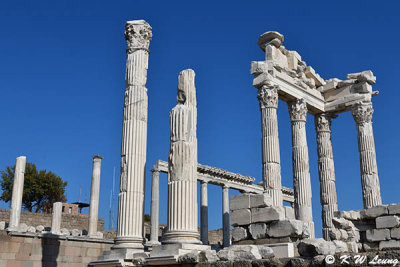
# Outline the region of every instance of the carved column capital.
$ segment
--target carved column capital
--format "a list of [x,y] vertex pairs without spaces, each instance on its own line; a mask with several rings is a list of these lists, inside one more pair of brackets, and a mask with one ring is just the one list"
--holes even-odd
[[144,50],[148,51],[149,44],[152,38],[152,28],[148,23],[143,20],[137,20],[131,21],[126,22],[124,35],[127,42],[127,49],[126,51],[129,55],[137,50]]
[[259,99],[260,105],[260,109],[267,108],[274,108],[276,109],[278,105],[278,86],[272,85],[264,85],[258,89],[258,94],[257,98]]
[[319,132],[331,132],[331,123],[332,119],[337,117],[336,115],[329,113],[323,113],[315,115],[314,120],[315,118],[315,123],[316,131]]
[[288,103],[290,116],[292,122],[295,121],[304,121],[305,123],[307,116],[307,111],[308,111],[305,100],[303,99],[297,99],[296,101]]
[[374,111],[373,107],[371,102],[359,102],[354,105],[352,109],[352,114],[355,121],[357,125],[362,125],[366,123],[370,123],[372,120],[372,115]]

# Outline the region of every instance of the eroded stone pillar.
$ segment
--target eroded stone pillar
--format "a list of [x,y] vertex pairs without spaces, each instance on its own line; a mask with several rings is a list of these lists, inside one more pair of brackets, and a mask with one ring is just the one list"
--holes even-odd
[[114,248],[143,249],[143,239],[144,193],[146,161],[147,131],[148,99],[146,86],[148,64],[149,46],[152,35],[152,29],[148,23],[143,20],[136,20],[134,21],[128,21],[125,26],[125,38],[127,42],[127,55],[125,83],[126,87],[124,101],[123,128],[122,134],[121,157],[121,171],[118,216],[117,235]]
[[10,218],[8,229],[8,231],[18,231],[18,227],[20,222],[20,218],[22,202],[24,183],[24,176],[26,164],[26,156],[21,156],[16,158],[16,164],[15,166],[14,177],[12,195],[11,201]]
[[168,190],[168,228],[163,239],[163,244],[189,243],[190,244],[201,244],[197,227],[198,222],[197,209],[197,139],[196,134],[197,116],[195,83],[194,82],[195,74],[192,69],[182,70],[179,76],[178,93],[177,100],[178,104],[174,107],[170,113],[170,131],[169,169]]
[[379,205],[382,205],[380,190],[380,185],[377,166],[376,157],[374,138],[372,124],[373,107],[371,102],[361,102],[354,105],[352,112],[357,127],[358,141],[358,146],[360,157],[360,162],[361,178],[364,208],[368,208]]
[[308,149],[306,135],[306,128],[307,107],[304,99],[300,99],[290,103],[288,103],[292,129],[292,153],[293,175],[295,210],[296,219],[301,220],[308,225],[310,233],[310,238],[314,238],[314,226],[312,212],[312,204],[311,200],[312,196],[309,168],[309,162]]
[[89,210],[89,219],[88,236],[91,237],[98,237],[97,233],[98,215],[99,202],[100,190],[100,183],[101,165],[101,161],[103,157],[98,155],[94,155],[93,158],[92,180],[91,187],[90,203]]
[[330,240],[329,234],[329,230],[334,227],[332,221],[334,214],[334,212],[338,210],[337,199],[337,195],[335,181],[335,172],[333,156],[333,152],[331,138],[331,120],[334,116],[331,114],[322,113],[322,114],[315,115],[315,124],[317,136],[318,165],[320,185],[320,200],[322,207],[323,238],[326,240]]
[[282,206],[282,194],[280,156],[278,130],[277,114],[278,98],[278,87],[271,85],[264,85],[258,89],[258,97],[261,111],[262,133],[262,174],[265,193],[269,194],[273,201],[273,206]]
[[229,187],[224,186],[222,190],[223,200],[223,246],[226,247],[230,246],[230,222],[229,203]]
[[159,178],[160,172],[157,170],[152,170],[152,181],[151,202],[151,224],[150,243],[154,245],[159,243],[158,239],[159,227]]
[[201,198],[200,217],[201,215],[200,222],[200,238],[202,242],[204,245],[208,245],[209,240],[208,239],[208,192],[207,188],[208,184],[207,182],[201,181]]
[[52,215],[51,232],[53,234],[60,234],[60,231],[62,219],[62,202],[54,202],[53,205]]

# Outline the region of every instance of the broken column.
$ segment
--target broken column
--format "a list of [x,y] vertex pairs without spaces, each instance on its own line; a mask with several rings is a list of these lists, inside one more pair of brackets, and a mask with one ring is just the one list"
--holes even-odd
[[320,200],[322,207],[323,238],[326,240],[330,240],[329,234],[329,230],[333,228],[332,218],[334,217],[334,212],[338,210],[337,199],[337,195],[335,181],[335,174],[331,136],[331,120],[334,116],[331,114],[324,113],[315,115],[315,124],[317,135],[318,166],[320,185]]
[[223,246],[226,247],[230,246],[230,216],[229,209],[230,211],[229,204],[229,187],[225,186],[224,185],[222,190],[223,192]]
[[179,77],[177,100],[178,104],[174,107],[170,113],[170,146],[169,155],[168,204],[168,230],[164,235],[163,244],[175,244],[180,243],[201,244],[197,227],[197,144],[196,129],[197,119],[196,96],[195,86],[194,82],[195,74],[193,70],[189,69],[181,71]]
[[15,166],[14,177],[12,195],[11,201],[10,218],[8,229],[8,231],[18,231],[18,226],[19,226],[21,210],[23,193],[24,183],[24,177],[26,162],[26,156],[21,156],[16,158],[16,164]]
[[314,226],[312,214],[311,191],[311,186],[309,168],[309,162],[308,149],[306,135],[306,128],[307,107],[304,99],[299,99],[288,104],[292,128],[292,153],[293,175],[294,197],[295,215],[297,219],[303,221],[308,226],[310,233],[310,238],[314,238]]
[[53,205],[52,215],[51,232],[53,234],[59,234],[62,232],[60,232],[62,217],[62,202],[54,202]]
[[114,248],[122,248],[143,250],[143,244],[144,190],[146,158],[148,101],[146,85],[148,64],[149,44],[152,37],[152,29],[148,23],[143,20],[135,20],[133,21],[128,21],[125,26],[125,38],[127,42],[126,83],[126,87],[124,101],[123,123],[121,153],[121,171],[118,216],[117,235]]
[[380,184],[378,174],[374,138],[372,124],[373,107],[371,102],[359,102],[353,106],[352,113],[357,127],[358,141],[358,145],[360,157],[361,182],[362,184],[363,202],[364,208],[368,208],[380,205],[382,204],[380,189]]
[[100,181],[101,165],[101,161],[103,157],[98,155],[94,155],[93,158],[92,180],[91,187],[90,203],[89,210],[89,221],[88,236],[91,237],[100,237],[102,236],[97,233],[98,215],[99,202],[100,190]]
[[160,172],[157,170],[153,169],[152,172],[152,181],[151,202],[151,221],[150,238],[150,242],[152,245],[157,244],[159,244],[158,238],[159,228],[159,176]]
[[204,245],[208,245],[208,198],[208,194],[207,189],[208,183],[204,181],[201,181],[201,198],[200,217],[200,238],[202,242]]

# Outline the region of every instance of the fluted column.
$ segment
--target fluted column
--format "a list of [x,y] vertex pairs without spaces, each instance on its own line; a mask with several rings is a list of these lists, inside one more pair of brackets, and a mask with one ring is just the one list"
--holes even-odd
[[197,119],[196,94],[194,80],[195,74],[193,70],[189,69],[182,71],[179,76],[178,93],[177,99],[178,103],[170,113],[170,144],[169,159],[168,200],[168,228],[163,239],[163,244],[186,243],[201,244],[197,227],[198,223],[197,208],[197,144],[196,129]]
[[280,156],[278,130],[277,114],[278,98],[278,89],[276,86],[268,85],[263,85],[258,91],[258,97],[261,111],[262,133],[262,174],[265,193],[269,194],[272,198],[274,206],[282,206],[282,194]]
[[151,202],[151,228],[150,241],[153,245],[159,243],[158,239],[159,227],[159,175],[161,173],[157,170],[152,170],[152,181]]
[[315,124],[317,136],[318,165],[320,185],[320,200],[322,207],[323,238],[326,240],[330,240],[329,234],[329,230],[334,227],[332,221],[334,214],[334,212],[338,210],[337,199],[337,195],[335,181],[335,172],[331,136],[331,120],[334,115],[323,113],[321,114],[315,115]]
[[125,38],[128,46],[127,51],[126,74],[125,78],[126,84],[124,103],[123,125],[121,155],[121,171],[119,201],[117,235],[114,248],[124,248],[143,249],[143,243],[144,188],[145,182],[146,155],[147,139],[147,111],[148,101],[146,85],[148,65],[149,45],[152,35],[151,27],[148,23],[142,20],[128,21],[125,26]]
[[100,185],[101,162],[103,158],[102,156],[96,155],[93,158],[92,181],[91,186],[91,190],[89,212],[89,226],[88,233],[89,237],[97,237],[98,212],[99,205]]
[[374,138],[372,124],[373,107],[371,102],[361,102],[354,105],[352,112],[357,127],[358,141],[358,146],[360,157],[361,183],[362,185],[363,202],[364,208],[368,208],[382,204],[380,189],[380,184],[378,174]]
[[201,181],[201,201],[200,214],[201,218],[200,219],[200,238],[203,244],[208,245],[209,240],[208,239],[208,195],[207,188],[208,184],[207,182]]
[[288,103],[292,129],[292,152],[293,176],[295,211],[296,219],[301,220],[308,225],[310,232],[310,238],[314,238],[314,226],[312,214],[312,206],[311,199],[312,195],[309,168],[309,162],[308,149],[306,135],[306,127],[307,107],[304,100],[301,99],[294,102]]
[[230,246],[230,222],[229,203],[229,187],[224,186],[222,190],[223,206],[223,246],[226,247]]
[[26,164],[26,156],[21,156],[16,158],[16,162],[14,174],[13,188],[12,193],[11,201],[10,218],[9,222],[8,231],[17,231],[19,226],[21,210],[23,193],[24,183],[24,176]]

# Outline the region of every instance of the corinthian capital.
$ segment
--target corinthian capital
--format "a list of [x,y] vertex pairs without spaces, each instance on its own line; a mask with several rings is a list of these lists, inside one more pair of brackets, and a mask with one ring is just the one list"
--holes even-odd
[[356,124],[361,125],[366,123],[370,123],[372,119],[372,115],[374,110],[371,102],[359,102],[354,105],[352,110],[352,114]]
[[297,99],[296,101],[288,103],[291,121],[306,121],[307,113],[308,110],[307,109],[306,103],[304,99]]
[[263,85],[262,87],[258,89],[258,94],[257,98],[259,99],[261,109],[266,108],[277,108],[278,104],[278,86],[272,85]]
[[137,50],[143,49],[144,50],[148,50],[149,44],[152,38],[152,29],[150,25],[146,21],[142,20],[135,20],[126,22],[124,35],[127,42],[127,50],[126,50],[128,54],[132,53]]
[[335,115],[328,113],[323,113],[315,115],[314,120],[315,118],[315,123],[316,131],[319,132],[331,132],[331,120],[336,117]]

